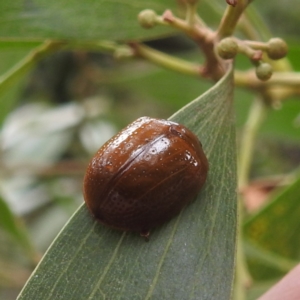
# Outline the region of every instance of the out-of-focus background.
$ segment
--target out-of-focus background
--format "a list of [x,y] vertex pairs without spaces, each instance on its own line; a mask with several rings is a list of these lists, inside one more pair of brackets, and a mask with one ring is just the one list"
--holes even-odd
[[[89,159],[102,144],[123,127],[138,117],[146,115],[159,118],[167,118],[183,106],[207,90],[213,83],[178,74],[160,68],[142,60],[118,60],[107,54],[81,51],[62,51],[44,59],[17,84],[0,95],[5,100],[1,101],[0,116],[3,121],[0,130],[0,196],[1,200],[0,243],[0,299],[15,299],[36,264],[63,226],[83,201],[82,192],[82,179]],[[286,184],[287,177],[283,175],[294,171],[300,164],[300,99],[287,99],[269,114],[260,131],[255,148],[254,162],[251,172],[253,183],[244,192],[249,215],[257,210],[268,201],[269,192],[281,185]],[[290,51],[288,56],[295,70],[300,70],[299,52],[300,48],[299,25],[300,5],[297,0],[282,1],[276,0],[271,3],[266,1],[254,1],[255,6],[274,35],[284,38],[289,45]],[[166,52],[195,61],[201,61],[201,55],[197,47],[185,37],[179,34],[173,36],[148,42],[149,45]],[[235,94],[235,104],[238,136],[248,114],[249,107],[253,99],[253,93],[238,88]],[[5,70],[6,66],[21,59],[25,52],[3,47],[0,50],[0,71]],[[273,272],[272,274],[261,278],[267,282],[276,281],[284,272]],[[209,23],[213,26],[217,26],[219,18],[218,13],[208,12]],[[237,61],[237,68],[244,69],[251,66],[247,60],[239,57]],[[260,289],[249,294],[249,299],[253,299],[265,287],[261,284]],[[11,221],[9,216],[11,211],[15,220]],[[258,271],[257,282],[262,273]]]

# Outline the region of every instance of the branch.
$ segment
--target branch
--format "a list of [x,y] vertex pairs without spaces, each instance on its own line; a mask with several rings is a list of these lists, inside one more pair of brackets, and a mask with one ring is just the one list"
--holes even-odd
[[295,88],[295,90],[299,90],[300,82],[300,72],[275,72],[269,80],[264,82],[258,79],[255,74],[254,70],[246,71],[240,71],[236,70],[235,73],[235,84],[240,87],[255,89],[260,89],[264,87],[277,86],[283,86]]
[[248,5],[251,1],[252,0],[238,0],[235,6],[231,6],[231,5],[227,6],[227,8],[220,23],[219,27],[217,31],[217,35],[218,39],[221,39],[228,36],[231,36],[233,33],[242,14]]
[[131,43],[130,45],[134,51],[136,55],[145,58],[150,61],[160,66],[183,74],[195,76],[199,77],[203,71],[203,67],[200,65],[194,64],[178,58],[172,56],[146,46],[138,43]]

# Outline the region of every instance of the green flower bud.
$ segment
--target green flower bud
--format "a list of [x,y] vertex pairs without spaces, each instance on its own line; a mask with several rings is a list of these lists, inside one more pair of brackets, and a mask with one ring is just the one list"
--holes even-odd
[[231,59],[235,57],[238,52],[238,45],[235,39],[231,37],[228,37],[223,39],[217,44],[217,48],[216,49],[219,56],[224,59]]
[[150,9],[146,9],[146,10],[141,11],[138,16],[138,20],[140,25],[145,28],[150,28],[154,27],[157,23],[156,24],[157,16],[157,15],[155,11]]
[[286,43],[282,39],[278,38],[273,38],[269,40],[268,45],[267,53],[268,57],[274,60],[280,59],[286,56],[286,55],[288,51],[288,47]]
[[272,75],[273,71],[272,66],[268,63],[260,63],[256,68],[256,74],[257,78],[258,78],[263,81],[267,81]]

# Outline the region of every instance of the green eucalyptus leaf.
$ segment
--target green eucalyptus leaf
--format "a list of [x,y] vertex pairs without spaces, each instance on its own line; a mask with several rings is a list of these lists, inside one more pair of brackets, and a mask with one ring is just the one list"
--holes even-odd
[[32,245],[27,233],[24,229],[23,223],[15,216],[11,210],[6,202],[0,197],[0,228],[2,229],[10,235],[24,250],[28,257],[32,262],[36,262],[37,260],[37,254],[34,249],[33,245]]
[[254,247],[261,248],[260,255],[253,256],[248,259],[250,269],[254,278],[258,280],[269,280],[281,276],[290,269],[298,262],[300,257],[299,253],[300,241],[300,227],[299,223],[300,215],[299,199],[300,191],[300,172],[298,172],[295,181],[287,187],[273,194],[268,204],[250,218],[244,225],[244,230],[246,242]]
[[0,197],[0,227],[6,231],[17,240],[21,241],[21,244],[23,239],[23,234],[20,230],[21,226],[20,225],[14,216],[7,203]]
[[34,0],[30,1],[0,1],[0,17],[1,21],[0,34],[0,38],[45,39],[45,38],[62,39],[78,39],[93,40],[98,39],[121,40],[149,38],[157,37],[172,32],[170,28],[166,26],[158,26],[150,30],[146,30],[140,26],[137,20],[138,13],[145,9],[153,9],[160,15],[167,9],[172,9],[176,8],[176,1],[170,0],[99,0],[95,1],[91,0],[80,1],[76,0],[54,0],[50,1],[40,0]]
[[151,232],[150,241],[147,242],[135,233],[124,233],[107,228],[93,220],[85,206],[81,206],[55,240],[34,272],[19,296],[18,300],[33,299],[179,299],[230,299],[233,279],[236,236],[236,170],[235,131],[233,113],[233,82],[232,71],[229,71],[224,78],[204,94],[176,113],[170,119],[184,124],[197,134],[202,143],[210,164],[209,176],[204,188],[193,202],[176,217],[169,222]]
[[9,41],[0,41],[0,104],[0,125],[7,115],[16,104],[17,101],[20,100],[20,95],[22,91],[22,85],[24,80],[24,76],[25,72],[15,72],[19,66],[19,62],[23,60],[37,45],[37,43],[20,43]]

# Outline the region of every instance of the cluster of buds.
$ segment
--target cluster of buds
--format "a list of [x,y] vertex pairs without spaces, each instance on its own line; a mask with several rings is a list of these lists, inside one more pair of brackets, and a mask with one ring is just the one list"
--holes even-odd
[[272,38],[266,43],[262,42],[252,41],[242,41],[236,38],[232,37],[228,37],[223,39],[217,44],[216,49],[218,55],[223,59],[233,59],[238,53],[242,53],[248,57],[256,67],[256,74],[259,79],[264,81],[269,79],[272,75],[273,70],[271,65],[267,62],[263,61],[264,52],[269,59],[276,60],[280,59],[286,56],[288,49],[287,45],[282,39],[278,38]]
[[[288,49],[287,44],[281,38],[272,38],[267,42],[244,40],[231,36],[219,40],[219,34],[218,30],[213,36],[211,30],[205,26],[205,24],[197,14],[196,7],[198,0],[183,0],[181,1],[187,5],[186,17],[185,19],[181,19],[174,16],[170,10],[166,10],[162,15],[158,15],[154,10],[148,9],[141,11],[138,16],[138,20],[140,25],[145,28],[151,28],[157,25],[164,25],[171,26],[184,32],[195,40],[202,48],[211,49],[213,45],[215,49],[215,55],[210,55],[208,58],[211,67],[210,70],[218,69],[216,65],[220,63],[220,58],[226,60],[234,59],[237,54],[240,53],[248,57],[254,65],[257,78],[263,81],[269,80],[273,72],[271,60],[277,60],[286,56]],[[238,5],[237,0],[225,0],[229,5],[234,6]],[[219,77],[218,73],[215,77]]]

